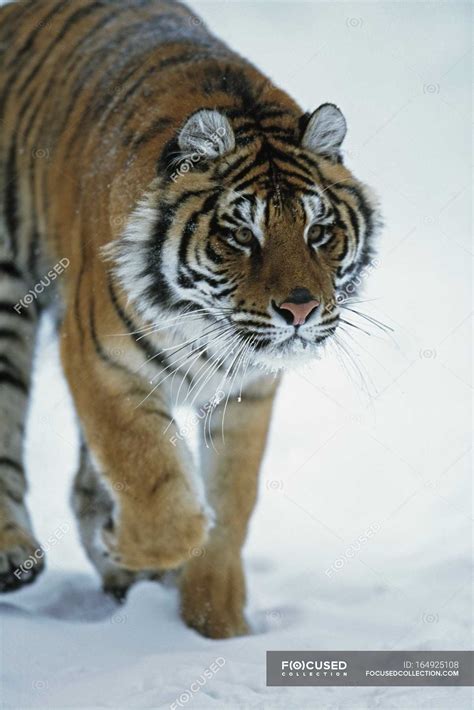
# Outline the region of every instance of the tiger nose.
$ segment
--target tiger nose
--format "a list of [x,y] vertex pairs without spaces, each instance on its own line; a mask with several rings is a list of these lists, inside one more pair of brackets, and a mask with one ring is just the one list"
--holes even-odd
[[295,288],[289,295],[286,301],[282,302],[276,309],[286,322],[295,326],[304,324],[310,315],[319,305],[319,301],[315,300],[307,289],[301,288]]

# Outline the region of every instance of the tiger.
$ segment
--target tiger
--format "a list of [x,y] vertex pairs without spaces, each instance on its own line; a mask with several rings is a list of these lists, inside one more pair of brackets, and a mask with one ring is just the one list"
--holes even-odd
[[[62,367],[77,417],[80,447],[71,500],[82,544],[106,591],[122,602],[135,581],[172,575],[180,592],[179,612],[185,624],[210,639],[249,634],[242,550],[257,495],[259,474],[275,399],[284,370],[319,357],[341,323],[340,295],[371,261],[380,224],[378,198],[345,167],[342,146],[348,126],[338,105],[326,102],[311,112],[305,111],[269,78],[211,33],[203,21],[181,2],[164,0],[23,0],[0,7],[0,427],[0,590],[8,593],[34,581],[46,565],[25,501],[27,490],[24,467],[25,420],[31,388],[36,336],[42,312],[51,313],[57,330]],[[184,405],[196,413],[197,452],[180,428],[175,413]]]

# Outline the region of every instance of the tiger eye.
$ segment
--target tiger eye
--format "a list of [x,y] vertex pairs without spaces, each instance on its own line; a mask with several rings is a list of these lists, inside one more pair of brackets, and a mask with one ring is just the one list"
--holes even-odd
[[235,233],[235,237],[238,242],[243,245],[249,245],[253,239],[253,235],[252,231],[248,228],[243,227],[238,229]]
[[322,225],[314,224],[309,227],[308,233],[308,242],[315,242],[320,239],[324,234],[324,229]]

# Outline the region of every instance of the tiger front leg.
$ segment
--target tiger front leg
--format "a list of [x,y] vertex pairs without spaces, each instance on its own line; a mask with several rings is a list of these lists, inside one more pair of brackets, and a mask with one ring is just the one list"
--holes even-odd
[[215,412],[212,422],[213,437],[217,451],[203,446],[203,473],[206,479],[208,501],[215,511],[216,521],[205,546],[195,550],[193,558],[185,565],[180,579],[181,597],[181,614],[186,623],[204,635],[213,638],[226,638],[248,633],[248,626],[244,614],[246,595],[245,577],[241,557],[241,550],[246,537],[248,522],[255,503],[258,483],[258,475],[266,440],[274,396],[275,386],[274,382],[262,384],[260,392],[244,395],[241,402],[233,401],[228,404],[224,422],[225,442],[221,437],[223,407]]
[[112,518],[98,534],[113,562],[130,570],[162,570],[175,568],[187,560],[194,549],[204,545],[208,531],[208,520],[203,502],[193,480],[190,456],[182,446],[178,449],[171,441],[174,431],[163,433],[169,421],[163,398],[151,398],[138,407],[148,392],[134,374],[121,365],[112,366],[100,349],[80,347],[76,340],[74,328],[68,333],[66,324],[62,339],[62,360],[86,441],[94,464],[116,503]]

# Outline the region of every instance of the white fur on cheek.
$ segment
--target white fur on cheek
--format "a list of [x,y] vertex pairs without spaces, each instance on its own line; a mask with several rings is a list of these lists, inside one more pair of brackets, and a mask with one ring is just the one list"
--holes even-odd
[[106,246],[102,251],[105,257],[114,262],[114,272],[128,297],[133,303],[135,308],[145,319],[150,321],[156,318],[156,311],[147,304],[146,293],[153,284],[153,278],[151,274],[147,274],[149,267],[149,246],[158,215],[156,194],[150,192],[140,202],[131,214],[121,237]]

